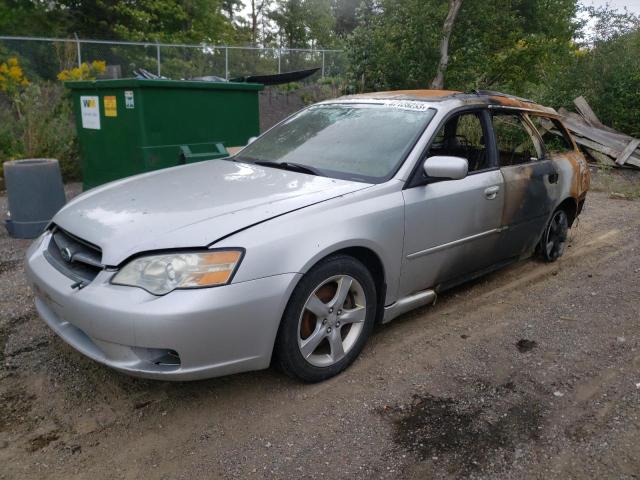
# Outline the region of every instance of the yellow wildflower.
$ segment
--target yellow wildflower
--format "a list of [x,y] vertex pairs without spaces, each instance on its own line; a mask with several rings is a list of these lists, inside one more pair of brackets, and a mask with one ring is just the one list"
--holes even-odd
[[80,66],[61,71],[56,77],[61,81],[94,80],[106,70],[106,62],[94,60],[90,64],[83,62]]
[[29,82],[25,75],[23,70],[20,66],[17,57],[10,57],[6,62],[0,63],[0,91],[12,96],[18,93],[21,87],[27,86]]

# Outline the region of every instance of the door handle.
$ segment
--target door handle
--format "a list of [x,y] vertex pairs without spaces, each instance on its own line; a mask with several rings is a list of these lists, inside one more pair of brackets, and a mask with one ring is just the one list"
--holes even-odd
[[548,174],[548,178],[549,182],[553,184],[558,182],[559,176],[560,175],[556,172]]
[[493,187],[489,187],[484,190],[485,197],[489,200],[491,200],[495,199],[501,187],[497,186],[491,186]]

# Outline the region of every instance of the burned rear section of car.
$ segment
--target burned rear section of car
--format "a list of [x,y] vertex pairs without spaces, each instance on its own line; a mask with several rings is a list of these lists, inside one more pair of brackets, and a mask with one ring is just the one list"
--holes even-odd
[[[571,227],[574,221],[582,210],[589,185],[590,176],[587,163],[570,136],[556,115],[548,112],[543,114],[532,108],[518,109],[522,124],[528,131],[531,139],[519,138],[520,143],[510,158],[503,158],[504,152],[500,145],[501,128],[498,124],[506,118],[515,118],[510,109],[491,108],[495,131],[500,165],[506,188],[502,224],[508,227],[501,238],[501,248],[515,256],[526,256],[538,245],[540,233],[548,222],[551,214],[562,205],[566,208],[568,227]],[[514,161],[514,156],[522,156],[522,161]],[[529,148],[524,147],[530,141]]]

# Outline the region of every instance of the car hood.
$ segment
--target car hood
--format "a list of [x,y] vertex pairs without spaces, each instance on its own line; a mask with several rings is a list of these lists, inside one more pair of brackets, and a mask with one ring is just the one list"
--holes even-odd
[[204,247],[241,229],[300,208],[369,187],[370,184],[329,178],[226,160],[213,160],[162,170],[124,179],[89,191],[70,202],[54,217],[53,222],[70,233],[102,248],[102,262],[106,265],[116,266],[132,255],[141,252],[172,248]]

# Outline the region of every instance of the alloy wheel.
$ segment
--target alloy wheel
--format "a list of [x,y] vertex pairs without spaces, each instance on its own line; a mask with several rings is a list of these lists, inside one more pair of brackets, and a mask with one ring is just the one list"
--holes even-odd
[[319,367],[325,367],[333,365],[342,360],[349,351],[354,346],[362,332],[366,316],[366,299],[363,287],[356,279],[348,275],[338,275],[327,279],[317,286],[308,298],[301,312],[298,324],[298,345],[303,358],[312,365]]
[[558,210],[553,216],[545,233],[544,250],[545,255],[548,260],[554,260],[560,257],[564,252],[568,235],[569,223],[567,215],[564,210]]

